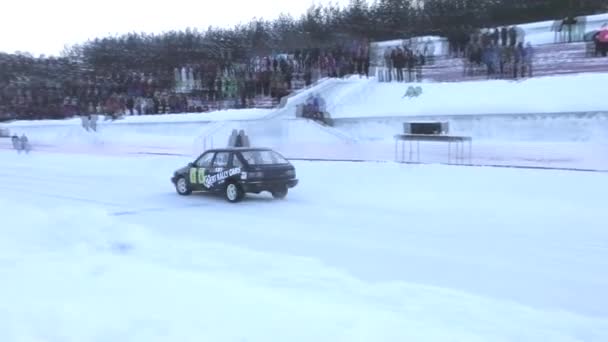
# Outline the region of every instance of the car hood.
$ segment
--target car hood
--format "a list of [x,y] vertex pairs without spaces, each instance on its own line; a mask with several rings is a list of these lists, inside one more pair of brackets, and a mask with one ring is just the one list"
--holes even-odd
[[176,170],[175,173],[178,174],[185,174],[189,172],[190,167],[189,166],[185,166],[181,168]]

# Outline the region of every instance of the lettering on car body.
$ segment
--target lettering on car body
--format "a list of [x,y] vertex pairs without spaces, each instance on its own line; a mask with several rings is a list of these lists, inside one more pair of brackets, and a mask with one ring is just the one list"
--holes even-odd
[[205,178],[203,183],[206,188],[210,188],[214,186],[217,182],[221,183],[226,179],[235,175],[237,175],[241,173],[241,168],[231,168],[231,169],[219,172],[219,173],[213,175],[207,176]]

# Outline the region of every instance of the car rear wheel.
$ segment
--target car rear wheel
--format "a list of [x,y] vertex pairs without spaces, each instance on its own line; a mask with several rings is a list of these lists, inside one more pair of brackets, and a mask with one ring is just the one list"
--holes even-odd
[[183,177],[179,177],[181,178],[178,178],[175,185],[177,193],[184,196],[189,195],[193,192],[192,191],[189,186],[186,179]]
[[226,200],[232,203],[234,203],[238,202],[242,200],[244,196],[244,192],[238,184],[234,182],[231,182],[226,185],[225,190],[225,196]]
[[273,190],[271,193],[274,199],[283,199],[287,196],[288,192],[288,189],[285,185],[284,187],[278,188]]

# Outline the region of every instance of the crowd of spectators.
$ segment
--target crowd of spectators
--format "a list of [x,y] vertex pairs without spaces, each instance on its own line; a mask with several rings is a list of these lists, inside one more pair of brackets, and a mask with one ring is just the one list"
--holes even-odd
[[[466,42],[464,50],[457,48],[450,48],[450,57],[463,57],[465,62],[464,74],[468,76],[484,74],[489,78],[509,78],[532,77],[535,52],[534,48],[530,42],[526,42],[525,31],[515,26],[476,31],[466,39],[459,42]],[[600,30],[585,32],[585,17],[579,18],[565,18],[554,22],[552,29],[555,33],[554,43],[563,43],[587,41],[586,56],[591,57],[608,56],[608,25],[604,24]]]
[[270,97],[277,100],[293,91],[307,87],[322,78],[329,77],[336,78],[354,74],[368,77],[369,71],[369,58],[368,43],[354,42],[350,47],[339,46],[329,49],[301,49],[286,53],[279,53],[270,55],[256,56],[244,61],[231,61],[220,67],[212,67],[211,70],[200,65],[188,65],[174,70],[175,80],[178,91],[201,93],[206,99],[231,100],[235,106],[245,106],[248,100],[258,97]]
[[379,75],[379,82],[421,82],[423,77],[422,73],[423,67],[429,59],[430,53],[425,44],[424,50],[419,48],[417,49],[413,46],[404,44],[403,46],[385,48],[381,65],[383,71]]
[[523,31],[514,26],[508,28],[506,27],[498,28],[473,33],[468,41],[462,56],[456,56],[464,58],[464,75],[471,76],[482,73],[489,78],[510,78],[533,77],[533,70],[534,48],[530,42],[525,43],[525,35]]
[[115,68],[109,72],[91,71],[62,59],[50,59],[0,54],[0,119],[24,118],[29,119],[70,117],[77,115],[106,114],[112,116],[191,112],[203,112],[215,109],[256,107],[260,99],[270,98],[276,103],[282,97],[296,90],[309,86],[321,78],[328,77],[342,77],[352,74],[367,76],[369,72],[369,59],[368,42],[354,40],[352,44],[336,46],[324,49],[302,49],[287,53],[253,57],[246,60],[236,60],[229,57],[221,61],[205,60],[174,69],[173,74],[165,69],[150,73]]

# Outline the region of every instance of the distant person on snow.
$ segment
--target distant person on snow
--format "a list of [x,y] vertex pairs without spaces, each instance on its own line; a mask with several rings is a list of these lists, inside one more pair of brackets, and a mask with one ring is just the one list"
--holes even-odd
[[303,117],[306,118],[313,118],[314,108],[314,98],[312,94],[309,94],[307,98],[304,106],[304,110]]
[[30,145],[28,139],[24,134],[21,135],[23,136],[19,137],[17,135],[13,135],[11,138],[14,149],[18,151],[18,153],[20,153],[24,150],[27,154],[31,150]]
[[250,143],[248,135],[246,134],[244,130],[240,130],[239,135],[240,137],[241,135],[242,145],[244,147],[250,147]]
[[238,134],[236,138],[236,147],[250,147],[250,144],[249,139],[244,130],[241,129]]
[[243,135],[239,133],[236,137],[234,147],[244,147]]
[[25,134],[21,134],[23,135],[20,138],[20,147],[21,147],[20,151],[24,151],[27,153],[29,153],[30,149],[29,141]]
[[11,139],[12,141],[12,145],[15,150],[20,151],[21,147],[20,141],[18,136],[17,135],[13,135]]
[[235,147],[236,143],[237,136],[238,134],[236,129],[233,129],[229,138],[228,145],[228,147]]
[[324,122],[325,102],[323,98],[318,94],[315,94],[313,102],[314,110],[314,117],[317,121]]

